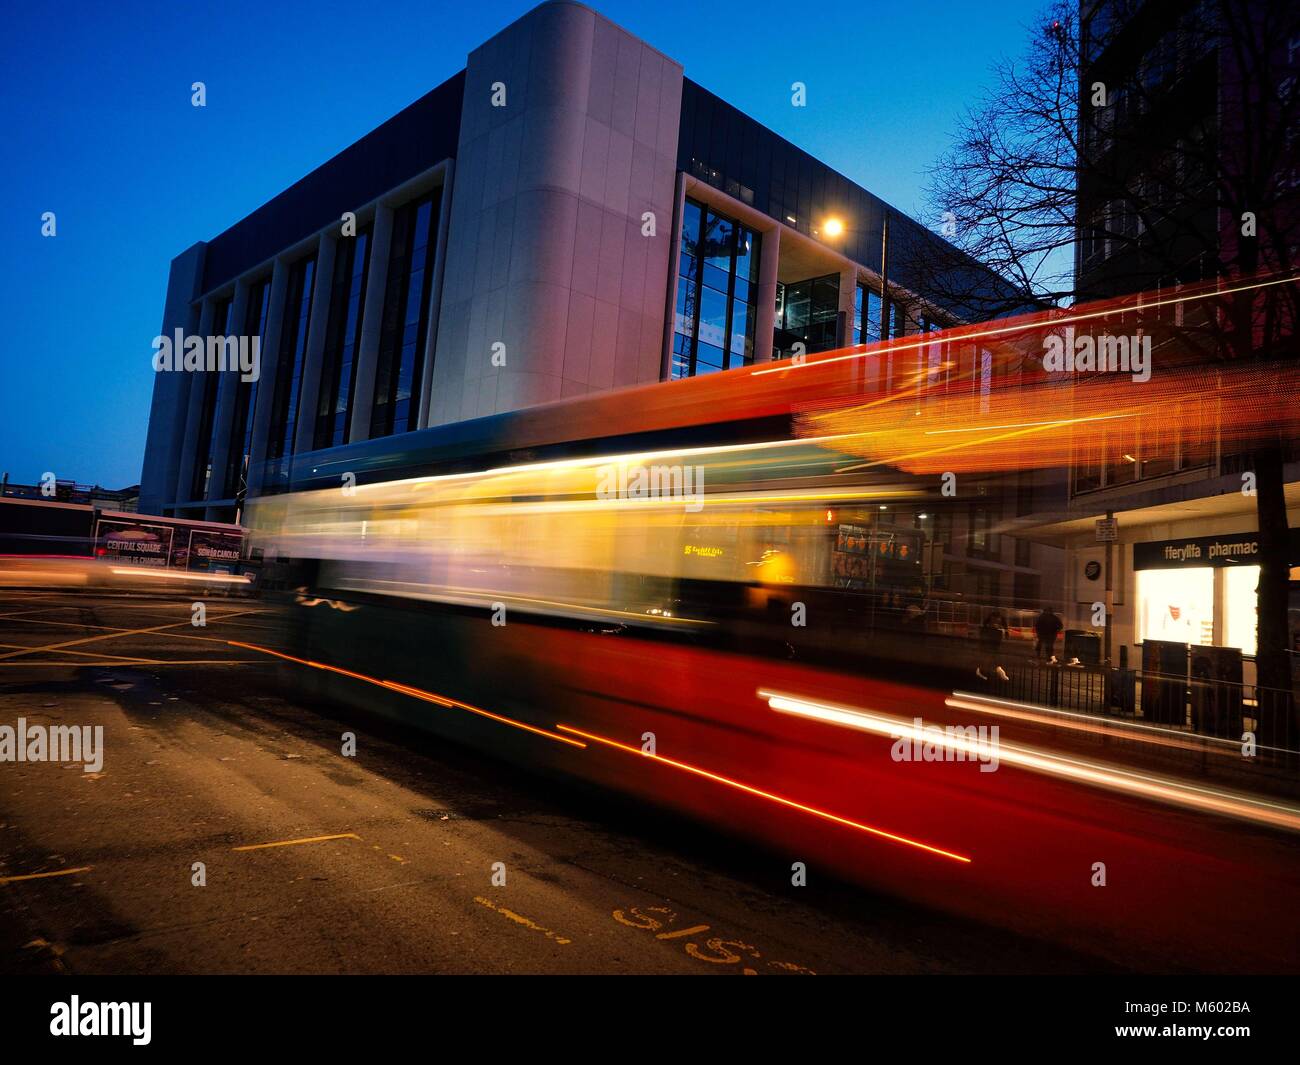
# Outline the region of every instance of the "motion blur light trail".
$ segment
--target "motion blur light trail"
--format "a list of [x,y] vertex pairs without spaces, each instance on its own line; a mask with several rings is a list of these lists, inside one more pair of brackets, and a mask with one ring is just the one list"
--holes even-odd
[[[270,492],[248,502],[252,541],[265,561],[260,586],[331,606],[293,612],[271,643],[308,668],[298,688],[347,701],[555,775],[569,775],[686,815],[869,887],[974,918],[1060,938],[1126,963],[1142,951],[1159,964],[1294,969],[1299,916],[1290,902],[1300,888],[1299,809],[1270,797],[1275,759],[1237,766],[1227,745],[1185,733],[1063,715],[969,695],[981,617],[995,607],[1007,612],[1006,663],[1030,658],[1031,604],[1064,569],[1056,540],[1074,462],[1135,462],[1126,452],[1196,458],[1300,432],[1300,365],[1200,364],[1185,321],[1144,313],[1159,303],[1214,305],[1224,293],[1201,287],[1163,301],[1121,300],[955,328],[724,373],[632,388],[294,455]],[[881,736],[932,738],[915,720],[955,722],[954,714],[971,714],[1019,742],[994,746],[966,725],[938,749],[981,767],[895,763]],[[985,563],[1011,556],[982,532],[1028,543],[1025,585],[989,578]],[[1125,739],[1123,754],[1097,754],[1088,732]],[[1188,769],[1149,769],[1141,761],[1156,751]],[[1067,337],[1072,351],[1093,355],[1059,369]],[[1237,795],[1194,774],[1220,771]],[[318,655],[344,661],[365,675],[314,661]],[[1097,867],[1110,869],[1109,890],[1098,891]],[[962,473],[961,491],[933,473]],[[633,739],[655,735],[653,755]]]
[[[835,823],[960,862],[969,863],[968,857],[842,817],[722,776],[696,766],[658,755],[650,755],[638,748],[558,723],[557,729],[603,745],[657,761],[673,767]],[[586,748],[587,744],[454,699],[408,685],[372,677],[352,671],[240,641],[227,641],[231,645],[256,651],[299,664],[366,682],[447,708],[460,709],[579,748]]]
[[970,864],[971,858],[836,815],[711,772],[702,768],[657,754],[651,754],[639,748],[559,723],[556,728],[638,757],[647,758],[782,805],[863,832],[960,862]]
[[[1131,721],[1107,721],[1091,715],[960,691],[956,691],[944,701],[946,706],[1016,720],[1085,732],[1089,734],[1114,737],[1141,743],[1221,756],[1240,758],[1240,741],[1218,737],[1185,733],[1175,729]],[[1262,749],[1281,751],[1285,749],[1258,745]]]
[[[1049,329],[1108,319],[1125,306],[1131,298],[1127,297],[1087,305],[1100,307],[1094,310],[1043,313],[1037,312],[1009,319],[1008,324],[993,327],[983,326],[969,326],[938,332],[952,334],[964,341],[990,340],[1023,336],[1030,328]],[[888,341],[866,346],[868,350],[837,351],[821,356],[809,356],[800,362],[791,361],[753,371],[754,376],[785,372],[831,363],[858,360],[870,355],[921,350],[933,343],[933,334],[927,334],[925,340],[897,343]],[[1300,276],[1270,277],[1234,287],[1208,289],[1154,300],[1139,294],[1137,308],[1147,312],[1169,307],[1192,304],[1199,301],[1300,282]]]
[[110,570],[113,574],[170,581],[174,583],[201,582],[246,585],[250,584],[252,579],[249,575],[210,574],[187,571],[137,566],[135,567],[114,567]]
[[[1131,794],[1169,804],[1300,832],[1300,809],[1288,805],[1063,756],[1040,749],[999,742],[996,749],[999,762],[1117,792]],[[892,739],[907,738],[919,743],[929,743],[970,756],[971,761],[986,749],[981,744],[944,732],[930,731],[906,719],[838,705],[816,702],[797,696],[762,690],[758,693],[776,711],[885,736]]]
[[267,648],[238,641],[226,641],[231,645],[256,651],[309,667],[348,677],[381,687],[450,709],[458,709],[571,746],[585,748],[585,744],[572,739],[481,708],[411,686],[366,675],[328,664],[301,658]]

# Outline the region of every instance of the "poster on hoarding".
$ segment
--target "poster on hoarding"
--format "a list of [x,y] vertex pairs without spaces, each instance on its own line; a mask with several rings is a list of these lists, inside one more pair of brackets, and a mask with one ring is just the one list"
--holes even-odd
[[101,519],[96,525],[95,536],[95,556],[120,564],[164,568],[169,564],[174,530],[169,526],[147,523]]
[[243,534],[212,530],[196,529],[191,531],[183,555],[178,555],[176,564],[190,570],[221,572],[234,572],[242,558]]

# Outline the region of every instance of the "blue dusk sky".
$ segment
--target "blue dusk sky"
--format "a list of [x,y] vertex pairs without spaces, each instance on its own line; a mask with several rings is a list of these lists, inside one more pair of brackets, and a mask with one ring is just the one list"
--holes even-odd
[[[159,331],[170,259],[190,245],[214,236],[464,66],[467,53],[535,4],[499,0],[360,3],[234,2],[96,3],[8,5],[0,66],[0,97],[7,161],[0,174],[8,237],[0,251],[0,319],[10,323],[0,379],[0,467],[14,482],[35,483],[46,470],[61,478],[118,487],[138,483],[152,390],[151,341]],[[687,75],[897,207],[937,226],[922,213],[925,172],[949,143],[956,119],[989,81],[989,66],[1002,55],[1019,55],[1042,0],[875,2],[807,6],[749,0],[610,0],[591,6],[683,64]],[[192,108],[190,85],[199,80],[207,85],[207,107]],[[807,83],[808,106],[791,107],[790,85]],[[41,217],[56,214],[57,236],[41,237]]]

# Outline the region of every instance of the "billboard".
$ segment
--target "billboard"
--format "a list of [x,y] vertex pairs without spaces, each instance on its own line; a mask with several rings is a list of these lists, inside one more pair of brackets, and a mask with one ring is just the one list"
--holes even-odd
[[167,525],[120,520],[102,519],[95,524],[95,556],[126,565],[166,568],[171,560],[175,528]]
[[241,533],[216,530],[195,529],[190,531],[185,549],[178,550],[174,565],[191,570],[205,570],[217,572],[234,572],[242,557],[244,537]]

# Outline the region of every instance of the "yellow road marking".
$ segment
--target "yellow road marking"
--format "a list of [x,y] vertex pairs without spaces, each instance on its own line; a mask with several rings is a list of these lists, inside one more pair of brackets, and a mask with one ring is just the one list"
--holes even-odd
[[61,627],[73,627],[88,630],[95,630],[121,632],[126,630],[118,626],[99,625],[80,622],[57,621],[31,618],[23,618],[19,624],[41,625]]
[[[86,624],[79,622],[61,622],[36,619],[23,619],[21,623],[28,624],[78,628],[82,630],[101,631],[125,634],[131,631],[114,626]],[[170,639],[188,639],[225,645],[228,641],[215,637],[200,636],[195,634],[183,633],[170,633]],[[224,617],[232,615],[223,615],[212,620],[220,620]]]
[[710,926],[704,925],[699,925],[678,931],[660,933],[655,936],[660,940],[668,940],[705,932],[708,931]]
[[[121,665],[139,665],[162,666],[187,665],[236,665],[263,664],[264,659],[252,660],[201,659],[197,660],[162,660],[141,658],[133,659],[123,658],[112,664]],[[71,668],[89,668],[106,666],[103,661],[84,662],[70,661],[25,661],[0,661],[0,668],[56,667]]]
[[7,659],[17,657],[23,653],[30,653],[56,651],[65,647],[76,646],[88,643],[117,638],[129,635],[141,635],[165,630],[177,626],[173,625],[157,626],[158,627],[129,630],[122,630],[111,634],[91,637],[86,637],[61,643],[31,648],[29,652],[13,652],[4,655],[0,655],[0,659]]
[[489,900],[480,896],[476,896],[474,901],[501,914],[508,919],[529,929],[542,933],[547,937],[562,945],[570,944],[573,940],[560,936],[556,933],[539,925],[527,918],[506,908],[497,906]]
[[[46,651],[55,651],[65,647],[78,646],[88,643],[134,635],[147,635],[182,626],[192,626],[190,619],[166,625],[144,628],[125,630],[105,635],[84,638],[33,648],[28,651],[7,653],[0,656],[0,660],[17,657],[22,654]],[[226,614],[208,620],[215,622],[253,612],[251,610]]]
[[235,847],[231,849],[237,852],[313,843],[341,839],[352,839],[361,840],[360,836],[354,833],[338,834],[304,838]]
[[[141,660],[133,656],[122,656],[98,654],[84,651],[54,651],[53,653],[72,655],[79,655],[108,661],[127,662],[137,662]],[[17,650],[34,650],[23,645],[0,644],[0,647]]]
[[35,608],[3,614],[0,614],[0,619],[20,617],[24,615],[62,609],[70,609],[70,607],[51,606],[43,608]]
[[70,875],[90,871],[93,866],[87,866],[41,873],[20,875],[8,877],[0,877],[0,886],[18,882]]

